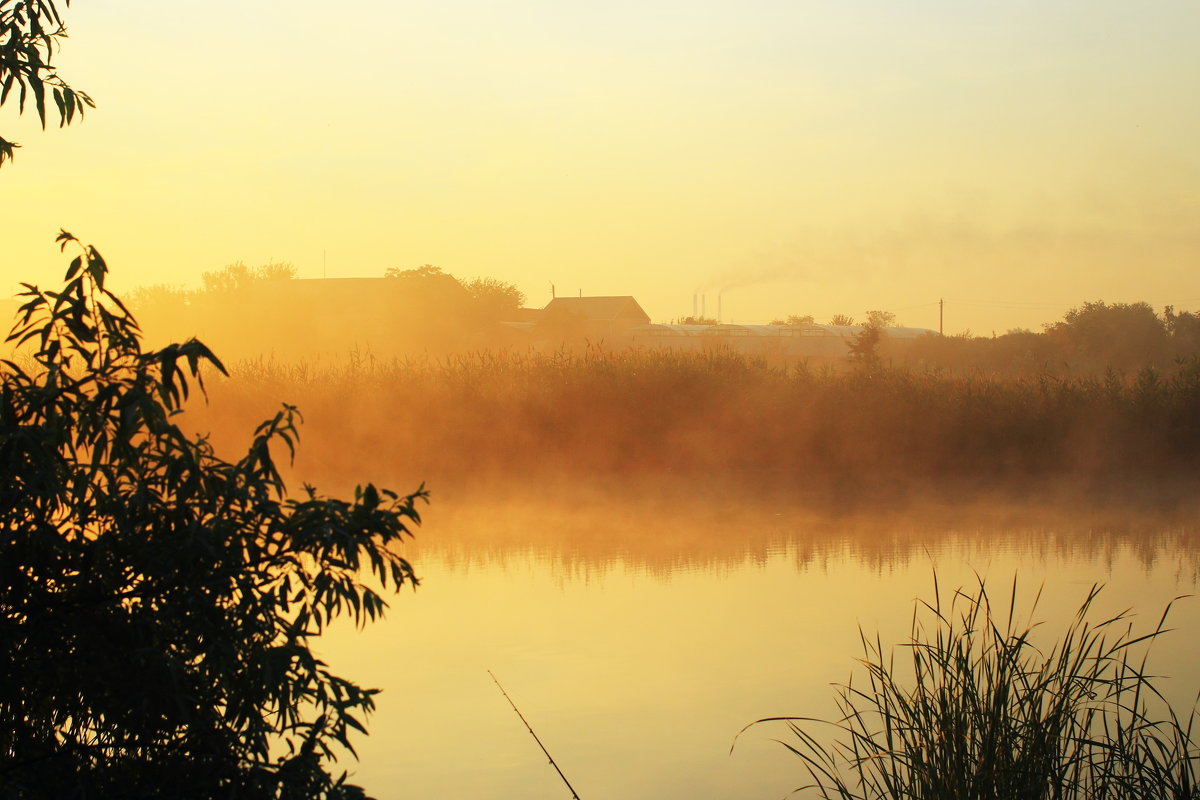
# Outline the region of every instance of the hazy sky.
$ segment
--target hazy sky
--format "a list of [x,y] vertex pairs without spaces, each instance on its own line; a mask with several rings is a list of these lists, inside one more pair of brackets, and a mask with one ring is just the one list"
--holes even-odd
[[892,309],[905,324],[937,328],[937,298],[946,298],[946,332],[1034,328],[1087,299],[1200,305],[1200,2],[1079,0],[934,1],[676,0],[424,0],[420,2],[215,0],[77,0],[65,12],[71,36],[58,60],[63,74],[99,104],[81,124],[43,133],[10,102],[0,113],[0,134],[24,145],[0,172],[0,277],[7,292],[23,280],[54,284],[65,266],[52,241],[60,226],[95,244],[109,260],[117,287],[154,283],[199,284],[200,273],[235,262],[291,261],[303,277],[379,276],[388,268],[433,263],[460,277],[493,276],[520,285],[534,307],[549,300],[551,281],[561,294],[633,294],[656,322],[691,313],[693,292],[706,291],[711,315],[720,289],[725,321],[759,322],[791,313],[862,315],[867,308]]

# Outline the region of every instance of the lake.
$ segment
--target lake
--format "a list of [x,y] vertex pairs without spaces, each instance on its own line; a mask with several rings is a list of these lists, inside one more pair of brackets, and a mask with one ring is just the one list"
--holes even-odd
[[[992,506],[911,508],[846,515],[813,513],[783,504],[707,495],[631,501],[598,493],[516,503],[509,498],[435,500],[409,552],[423,584],[392,598],[388,618],[363,630],[337,625],[321,639],[319,650],[339,674],[384,690],[357,749],[361,760],[344,762],[354,780],[378,798],[570,798],[570,793],[487,672],[493,671],[583,800],[657,798],[781,798],[807,781],[799,760],[775,740],[790,736],[784,726],[759,725],[738,736],[755,719],[784,715],[834,717],[834,688],[849,677],[862,650],[858,629],[893,643],[905,641],[916,598],[932,599],[935,567],[943,593],[985,577],[996,606],[1007,612],[1012,580],[1018,580],[1018,610],[1044,627],[1042,642],[1051,645],[1095,583],[1105,584],[1094,618],[1132,606],[1136,629],[1152,630],[1167,603],[1196,589],[1200,531],[1190,514]],[[1150,664],[1176,708],[1190,707],[1200,685],[1200,604],[1190,597],[1175,604],[1169,619],[1175,631],[1155,643]],[[1043,593],[1035,611],[1027,613],[1040,587]]]

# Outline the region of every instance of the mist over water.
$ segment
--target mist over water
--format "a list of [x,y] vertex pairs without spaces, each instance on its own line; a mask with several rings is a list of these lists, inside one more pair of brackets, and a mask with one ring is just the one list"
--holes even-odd
[[189,408],[188,424],[221,446],[241,448],[255,424],[286,402],[299,406],[306,421],[293,476],[336,491],[370,480],[399,490],[424,481],[433,489],[458,495],[497,491],[546,498],[599,486],[620,493],[671,497],[678,503],[719,494],[745,507],[748,494],[845,513],[860,508],[899,508],[930,503],[1068,502],[1080,507],[1170,508],[1189,499],[1200,470],[1200,429],[1191,422],[1200,404],[1200,372],[1185,364],[1172,373],[1002,377],[901,369],[867,370],[813,366],[804,361],[778,364],[732,352],[591,348],[543,353],[483,351],[457,356],[334,366],[254,361],[235,363],[232,378],[210,380],[210,398]]
[[[1197,376],[1184,365],[1151,380],[1140,374],[1006,375],[773,361],[732,352],[588,346],[545,352],[499,348],[422,357],[289,361],[264,357],[231,363],[231,378],[212,376],[208,400],[188,407],[188,425],[228,453],[245,447],[254,424],[288,401],[306,417],[295,462],[284,471],[290,487],[341,495],[368,481],[401,492],[430,488],[423,524],[405,550],[423,583],[393,599],[387,620],[362,630],[337,625],[322,638],[322,655],[353,679],[384,690],[351,772],[377,796],[564,797],[566,790],[486,672],[496,673],[582,797],[781,797],[804,782],[800,765],[763,726],[733,738],[755,719],[783,715],[834,716],[832,684],[849,679],[865,634],[904,643],[916,600],[945,592],[985,580],[994,597],[1008,598],[1015,578],[1017,606],[1050,646],[1094,584],[1106,584],[1097,615],[1133,608],[1148,631],[1171,599],[1194,592],[1200,569],[1200,529],[1195,522]],[[1173,633],[1154,645],[1152,664],[1166,694],[1185,714],[1196,694],[1200,612],[1186,599],[1172,611]]]

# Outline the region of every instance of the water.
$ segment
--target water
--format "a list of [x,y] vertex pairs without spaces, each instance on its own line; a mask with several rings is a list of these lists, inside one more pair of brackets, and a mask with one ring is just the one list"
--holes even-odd
[[[1168,518],[1092,516],[972,509],[838,519],[769,506],[745,510],[720,502],[660,508],[578,498],[560,504],[516,507],[483,502],[433,509],[411,556],[424,582],[394,599],[388,619],[361,631],[339,626],[322,639],[321,651],[339,673],[383,690],[356,762],[346,761],[355,781],[379,798],[570,798],[569,792],[487,673],[493,670],[582,798],[781,798],[806,781],[799,760],[773,739],[789,735],[781,726],[743,727],[759,718],[784,715],[833,717],[833,684],[847,680],[861,651],[859,629],[901,642],[908,630],[915,598],[931,598],[934,567],[942,587],[973,586],[979,573],[1005,608],[1013,577],[1018,575],[1018,608],[1027,610],[1040,585],[1045,587],[1033,620],[1044,621],[1048,635],[1062,629],[1094,583],[1106,584],[1096,616],[1134,606],[1138,628],[1152,628],[1168,601],[1196,589],[1197,529]],[[1155,645],[1151,662],[1169,696],[1180,706],[1189,706],[1200,683],[1200,606],[1183,599],[1170,614],[1176,631]]]

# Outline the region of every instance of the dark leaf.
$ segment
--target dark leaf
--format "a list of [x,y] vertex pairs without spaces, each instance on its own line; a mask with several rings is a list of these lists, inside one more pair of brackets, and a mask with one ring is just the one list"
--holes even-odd
[[[104,287],[108,267],[92,247],[72,259],[62,290],[44,292],[26,283],[10,339],[34,345],[33,365],[0,370],[0,475],[36,491],[21,492],[0,508],[0,561],[6,577],[0,584],[0,742],[0,784],[37,787],[36,796],[336,797],[331,755],[374,706],[373,693],[335,676],[312,652],[309,642],[335,616],[345,612],[360,620],[377,618],[384,600],[360,582],[358,569],[365,558],[373,564],[408,512],[395,494],[368,486],[353,505],[306,488],[302,502],[287,499],[270,451],[277,441],[294,450],[300,413],[288,404],[258,427],[244,459],[223,461],[204,437],[189,437],[176,423],[178,409],[205,361],[226,372],[217,357],[196,340],[146,353],[136,323],[121,302]],[[62,247],[79,245],[65,230],[57,237]],[[19,719],[21,736],[8,735]]]

